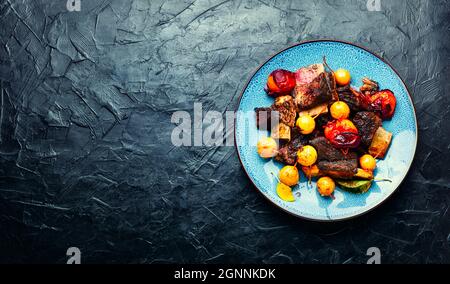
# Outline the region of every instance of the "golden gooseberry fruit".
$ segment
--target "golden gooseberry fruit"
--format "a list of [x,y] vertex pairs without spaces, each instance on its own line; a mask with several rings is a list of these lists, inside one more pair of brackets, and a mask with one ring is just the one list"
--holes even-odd
[[294,166],[286,166],[282,168],[279,173],[279,178],[280,182],[288,186],[293,186],[299,183],[299,174],[298,169]]
[[344,69],[341,68],[341,69],[336,70],[334,74],[335,75],[336,83],[339,85],[344,86],[349,84],[351,80],[350,72],[348,70]]
[[375,170],[376,166],[376,161],[374,157],[368,154],[366,154],[362,156],[359,161],[362,169],[366,170],[371,171]]
[[306,135],[311,133],[314,131],[316,124],[315,125],[315,120],[309,115],[303,115],[299,117],[296,122],[296,125],[299,129],[301,133],[302,134]]
[[309,145],[307,145],[300,148],[297,153],[297,160],[300,165],[305,166],[311,166],[316,163],[318,154],[315,148]]
[[276,192],[279,197],[283,200],[289,202],[294,202],[295,200],[295,198],[291,188],[288,186],[282,183],[278,183],[276,188]]
[[274,157],[277,153],[278,149],[278,146],[275,140],[271,137],[265,137],[260,139],[257,143],[257,151],[260,157],[265,158],[270,158]]
[[331,196],[333,193],[335,189],[335,182],[329,177],[321,177],[317,182],[317,188],[320,195],[321,193],[321,196]]
[[348,105],[345,102],[341,101],[337,101],[331,105],[330,110],[331,116],[335,119],[345,119],[349,117],[350,113],[350,109]]

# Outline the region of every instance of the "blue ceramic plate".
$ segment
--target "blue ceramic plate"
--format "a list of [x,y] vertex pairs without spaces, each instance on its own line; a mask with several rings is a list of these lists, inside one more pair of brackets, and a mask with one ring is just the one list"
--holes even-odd
[[[413,103],[406,87],[402,80],[394,69],[379,57],[364,49],[349,43],[325,40],[301,43],[282,51],[271,58],[258,69],[247,85],[241,97],[238,109],[239,113],[235,125],[235,138],[238,154],[244,169],[258,190],[274,204],[282,209],[299,217],[320,221],[333,221],[351,218],[369,211],[387,199],[398,187],[406,175],[412,163],[416,148],[417,140],[417,123]],[[385,159],[377,162],[376,178],[383,178],[392,180],[392,182],[381,182],[373,183],[369,191],[364,194],[354,194],[346,192],[337,188],[335,192],[335,200],[321,197],[317,192],[315,181],[310,186],[303,174],[298,186],[293,188],[296,196],[296,202],[285,202],[276,195],[276,187],[277,181],[273,175],[277,175],[283,165],[273,160],[266,160],[259,157],[256,150],[256,144],[260,137],[270,135],[265,131],[260,131],[256,129],[255,115],[253,111],[255,107],[265,107],[273,104],[273,99],[265,94],[264,88],[267,78],[272,71],[279,68],[295,71],[301,67],[316,63],[321,63],[323,56],[326,56],[328,65],[333,69],[344,68],[351,72],[353,86],[360,87],[362,78],[368,77],[380,83],[380,89],[389,89],[393,91],[397,99],[397,105],[395,114],[392,120],[383,122],[383,128],[393,133],[393,139]],[[251,115],[242,115],[246,113]]]

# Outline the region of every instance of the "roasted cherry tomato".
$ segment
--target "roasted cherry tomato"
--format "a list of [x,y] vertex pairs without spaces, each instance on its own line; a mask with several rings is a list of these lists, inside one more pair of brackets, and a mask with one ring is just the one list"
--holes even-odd
[[279,96],[289,94],[294,88],[296,84],[295,73],[285,70],[281,69],[277,69],[270,74],[267,82],[266,91],[268,95],[276,97]]
[[378,92],[371,96],[371,100],[370,105],[373,110],[380,113],[382,118],[385,119],[389,119],[393,117],[395,110],[396,104],[396,100],[395,96],[393,92],[389,90],[382,90]]
[[338,119],[340,120],[335,120],[328,123],[325,127],[324,132],[325,136],[335,147],[340,148],[355,148],[359,146],[360,142],[360,137],[357,129],[351,121],[347,119]]

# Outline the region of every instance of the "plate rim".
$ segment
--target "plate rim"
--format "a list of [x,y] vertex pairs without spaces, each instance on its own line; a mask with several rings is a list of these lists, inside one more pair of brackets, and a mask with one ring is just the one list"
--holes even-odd
[[273,205],[292,216],[304,220],[322,223],[328,223],[344,221],[358,218],[374,210],[386,202],[401,186],[408,175],[415,158],[418,143],[419,131],[415,105],[411,94],[410,90],[396,69],[385,59],[363,46],[350,42],[342,40],[330,39],[326,39],[305,40],[290,45],[275,53],[258,66],[257,66],[255,71],[251,73],[251,75],[244,86],[239,97],[237,106],[235,112],[239,111],[243,95],[248,86],[259,70],[276,56],[290,49],[301,45],[324,42],[331,42],[350,45],[361,49],[376,57],[388,66],[398,77],[407,94],[413,110],[414,122],[416,130],[415,140],[413,154],[412,158],[408,166],[405,174],[396,188],[379,203],[364,211],[347,217],[331,219],[317,219],[296,214],[280,206],[263,193],[254,182],[250,176],[242,161],[241,155],[236,140],[236,125],[237,119],[235,115],[234,120],[234,144],[240,164],[255,189],[267,200]]

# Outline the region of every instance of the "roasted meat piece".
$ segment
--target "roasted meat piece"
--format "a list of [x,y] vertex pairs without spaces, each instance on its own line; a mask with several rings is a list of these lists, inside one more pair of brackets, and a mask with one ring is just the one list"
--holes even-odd
[[265,130],[269,130],[274,127],[280,122],[290,127],[294,127],[295,123],[296,113],[296,108],[292,96],[283,96],[275,98],[275,103],[270,107],[256,108],[255,107],[257,125],[258,129]]
[[292,96],[280,96],[282,97],[277,97],[273,106],[272,105],[272,109],[279,112],[280,123],[281,122],[289,126],[290,127],[294,127],[295,123],[296,113],[296,108]]
[[326,113],[327,114],[322,114],[316,117],[315,120],[316,126],[316,130],[317,130],[322,133],[323,136],[323,131],[324,127],[328,124],[328,122],[332,121],[333,119],[331,116]]
[[304,135],[300,134],[296,128],[292,129],[292,134],[291,141],[289,142],[279,149],[278,154],[275,158],[278,161],[288,165],[293,165],[296,163],[297,159],[297,151],[303,146],[307,145],[308,141],[308,140]]
[[[255,108],[256,116],[257,128],[261,130],[270,130],[272,126],[271,125],[272,111],[272,107],[264,107],[260,108]],[[274,113],[274,115],[279,115],[276,113]]]
[[301,68],[297,71],[295,73],[296,80],[296,84],[297,86],[306,85],[310,83],[322,73],[325,71],[324,65],[322,64],[312,64],[312,65],[305,67]]
[[337,92],[340,100],[346,103],[353,112],[363,111],[364,110],[368,110],[369,104],[369,98],[368,98],[363,94],[352,88],[348,85],[347,86],[341,87],[337,89]]
[[321,136],[311,140],[310,143],[317,151],[318,153],[318,160],[334,161],[350,159],[356,159],[357,157],[356,153],[351,151],[349,151],[345,154],[342,150],[335,148],[325,137]]
[[320,171],[323,175],[333,177],[331,178],[346,179],[352,179],[357,172],[357,165],[358,167],[357,159],[348,159],[350,160],[328,161],[318,161],[318,167]]
[[323,103],[331,101],[333,97],[334,90],[331,89],[333,85],[333,78],[331,73],[323,72],[313,79],[311,83],[296,86],[293,93],[295,104],[299,111],[310,109]]
[[363,146],[368,147],[371,145],[374,136],[378,128],[382,125],[382,121],[380,117],[375,113],[366,111],[362,111],[355,114],[353,121],[358,130],[359,134],[361,138],[361,142]]
[[311,140],[310,143],[318,152],[318,167],[321,173],[329,176],[334,178],[347,179],[352,178],[357,172],[357,168],[358,164],[357,159],[357,154],[351,151],[345,152],[336,148],[324,137],[318,137]]
[[379,86],[377,82],[372,80],[368,78],[363,78],[362,80],[363,84],[360,88],[360,92],[364,93],[368,95],[372,94],[375,92],[379,91]]

